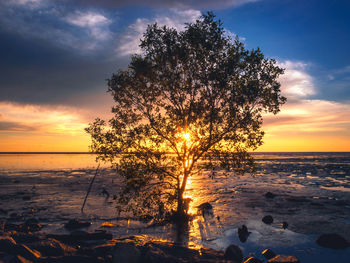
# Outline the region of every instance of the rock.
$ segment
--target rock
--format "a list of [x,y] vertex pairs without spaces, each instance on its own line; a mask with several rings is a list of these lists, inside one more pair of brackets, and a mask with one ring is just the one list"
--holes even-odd
[[264,216],[262,219],[262,222],[266,223],[264,224],[269,224],[269,225],[273,223],[273,217],[270,215],[266,215],[268,216]]
[[316,243],[320,246],[327,248],[336,249],[344,249],[348,247],[349,247],[349,242],[346,240],[341,236],[337,234],[322,234],[316,239]]
[[288,223],[284,221],[283,223],[282,221],[282,227],[283,229],[287,229],[288,227]]
[[70,255],[75,254],[77,250],[60,242],[57,240],[50,238],[46,240],[42,240],[38,242],[31,243],[31,247],[34,249],[38,250],[39,252],[45,256],[57,256]]
[[201,248],[199,252],[200,254],[201,259],[212,260],[224,260],[224,253],[222,251],[218,251],[213,249],[207,248]]
[[203,203],[197,207],[199,210],[208,210],[213,209],[212,205],[208,202],[204,202],[206,203]]
[[102,224],[101,222],[101,227],[108,228],[110,228],[118,226],[117,224],[109,222],[103,222]]
[[25,258],[34,261],[41,257],[41,253],[35,250],[30,249],[29,247],[23,244],[19,245],[16,245],[13,251],[11,251],[12,254],[17,255],[23,256]]
[[66,229],[71,230],[79,229],[81,228],[88,227],[92,224],[89,222],[83,222],[76,219],[71,219],[73,220],[69,220],[64,226]]
[[178,260],[168,255],[163,251],[160,249],[156,247],[151,247],[146,253],[142,261],[142,262],[149,263],[176,263],[181,262]]
[[15,240],[11,237],[5,236],[0,236],[0,251],[7,252],[9,252],[13,251],[16,245],[16,244]]
[[238,228],[238,236],[241,242],[244,243],[247,241],[248,237],[249,236],[251,232],[249,232],[247,227],[244,225],[243,224],[241,228]]
[[300,263],[300,261],[294,256],[280,255],[278,255],[273,258],[269,260],[268,259],[268,263]]
[[11,235],[14,240],[18,243],[29,243],[36,242],[41,240],[38,236],[31,233],[15,233]]
[[262,255],[268,260],[274,258],[276,255],[273,251],[269,249],[264,249],[266,250],[262,251]]
[[83,231],[73,231],[70,235],[66,235],[52,234],[47,235],[48,238],[52,238],[58,240],[62,242],[66,242],[72,244],[78,243],[81,241],[103,240],[111,240],[113,237],[111,233],[107,233],[104,231],[90,233]]
[[233,245],[228,246],[225,251],[224,256],[224,258],[227,260],[231,260],[239,262],[242,262],[243,258],[243,254],[242,251],[239,246]]
[[112,251],[115,245],[115,243],[105,243],[103,244],[94,246],[92,249],[94,252],[94,254],[103,256]]
[[272,199],[276,197],[276,194],[270,193],[272,192],[267,192],[264,196],[267,198]]
[[253,257],[250,257],[243,262],[245,263],[262,263],[264,262],[258,259]]
[[10,263],[31,263],[33,262],[21,256],[17,255],[15,256],[13,256],[9,262]]
[[21,229],[21,225],[14,224],[6,222],[5,221],[4,230],[5,232],[14,231],[20,231]]
[[43,261],[40,262],[45,263],[49,262],[52,263],[81,263],[79,262],[86,263],[101,263],[106,262],[101,258],[91,257],[83,255],[72,255],[70,256],[66,256],[50,258],[50,259],[48,262],[45,258]]
[[141,253],[139,249],[135,247],[132,243],[118,243],[114,248],[112,253],[113,257],[113,263],[138,263],[140,259],[141,255]]
[[212,205],[208,202],[204,202],[206,203],[203,203],[197,207],[199,213],[200,212],[204,218],[205,215],[213,215],[213,209]]
[[186,258],[184,259],[193,258],[199,256],[199,252],[196,250],[192,249],[182,246],[171,244],[165,242],[163,243],[154,243],[148,244],[149,246],[154,247],[155,247],[162,250],[166,255],[171,256],[175,258]]
[[27,220],[26,220],[24,224],[21,225],[21,227],[22,231],[27,232],[34,232],[39,231],[43,228],[42,227],[39,223],[39,221],[35,218],[31,218]]

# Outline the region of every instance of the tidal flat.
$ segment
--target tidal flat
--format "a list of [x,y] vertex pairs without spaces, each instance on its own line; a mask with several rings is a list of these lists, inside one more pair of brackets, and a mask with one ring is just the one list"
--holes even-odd
[[[240,176],[236,175],[226,176],[219,172],[213,180],[205,172],[190,179],[186,195],[192,198],[190,213],[197,215],[190,226],[189,232],[183,240],[184,244],[192,248],[202,247],[223,250],[232,243],[241,247],[245,256],[251,255],[259,258],[263,249],[269,248],[279,254],[296,255],[301,262],[348,262],[350,255],[350,249],[332,249],[319,246],[315,241],[319,235],[329,233],[339,234],[349,241],[350,233],[350,153],[259,153],[255,155],[259,170],[255,176],[248,175]],[[151,240],[174,240],[174,230],[168,225],[151,227],[151,223],[120,217],[116,214],[115,203],[112,196],[118,194],[118,176],[106,165],[101,166],[82,214],[81,208],[88,187],[97,165],[94,161],[95,156],[87,154],[46,154],[42,155],[0,154],[0,220],[12,224],[20,224],[31,218],[37,219],[42,226],[40,233],[62,235],[70,233],[64,226],[69,220],[78,219],[92,223],[84,230],[91,232],[106,230],[116,238],[123,238],[133,235],[139,235]],[[206,202],[213,206],[213,214],[206,218],[197,213],[197,207]],[[250,233],[244,243],[238,238],[238,229],[245,225]],[[270,225],[262,222],[262,218],[268,215],[274,219]],[[102,194],[104,188],[109,193],[109,197]]]

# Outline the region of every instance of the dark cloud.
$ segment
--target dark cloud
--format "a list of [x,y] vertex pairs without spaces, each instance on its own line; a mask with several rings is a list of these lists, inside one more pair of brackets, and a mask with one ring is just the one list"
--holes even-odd
[[0,132],[20,132],[35,131],[36,129],[37,128],[33,127],[16,122],[12,122],[0,121]]
[[241,5],[248,3],[260,1],[258,0],[219,0],[215,1],[209,0],[180,0],[176,1],[172,0],[117,0],[119,1],[111,0],[75,0],[71,1],[65,0],[67,2],[74,2],[81,5],[88,5],[98,7],[120,7],[125,6],[140,5],[153,7],[170,8],[183,8],[204,9],[220,9],[228,7],[233,7]]
[[[0,97],[0,101],[14,101],[24,103],[52,103],[61,104],[69,101],[70,105],[74,105],[79,104],[78,95],[83,94],[90,93],[95,90],[99,90],[102,94],[106,89],[106,79],[110,77],[113,72],[119,68],[126,66],[128,58],[124,58],[110,60],[106,58],[107,54],[97,52],[91,56],[83,56],[58,48],[52,44],[35,39],[27,39],[20,36],[2,32],[0,32]],[[69,99],[72,97],[78,98],[75,102]]]

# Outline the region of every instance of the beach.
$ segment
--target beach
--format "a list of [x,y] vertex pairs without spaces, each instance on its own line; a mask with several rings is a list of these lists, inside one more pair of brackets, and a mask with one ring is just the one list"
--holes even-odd
[[[350,255],[350,248],[336,250],[319,246],[315,241],[320,234],[335,233],[347,239],[350,235],[350,153],[258,153],[254,155],[258,165],[257,175],[227,176],[219,173],[213,180],[204,172],[190,180],[185,194],[192,198],[190,213],[197,214],[197,207],[204,203],[210,203],[213,208],[213,216],[207,220],[199,215],[191,222],[189,233],[184,240],[184,245],[194,249],[202,247],[223,251],[231,244],[236,244],[241,248],[245,256],[251,255],[259,258],[263,249],[269,248],[279,254],[295,255],[302,262],[348,262]],[[81,208],[90,182],[96,171],[97,165],[94,161],[95,156],[86,154],[27,155],[3,154],[0,157],[0,220],[13,224],[20,224],[31,218],[36,218],[42,227],[39,232],[45,234],[62,235],[71,233],[64,226],[69,220],[77,219],[92,223],[85,230],[91,233],[104,230],[112,234],[113,238],[123,238],[133,235],[141,235],[151,240],[174,241],[174,233],[169,225],[150,227],[150,223],[117,216],[113,196],[118,194],[118,178],[113,170],[107,164],[103,164],[99,170],[82,214]],[[242,243],[236,232],[242,225],[246,225],[250,233],[246,241]],[[262,222],[262,218],[268,215],[274,219],[270,225]],[[102,194],[104,189],[110,194],[108,198]],[[287,223],[287,227],[283,227],[283,222]]]

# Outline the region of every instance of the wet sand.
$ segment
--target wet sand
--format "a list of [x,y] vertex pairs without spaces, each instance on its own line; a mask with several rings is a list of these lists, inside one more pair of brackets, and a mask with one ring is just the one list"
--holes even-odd
[[[338,251],[318,247],[314,240],[321,233],[337,233],[348,239],[350,235],[350,193],[347,189],[348,181],[348,163],[342,163],[332,167],[327,162],[315,164],[315,159],[310,160],[309,166],[305,161],[290,162],[261,160],[259,174],[254,177],[248,175],[227,177],[220,175],[211,180],[206,174],[191,179],[186,193],[193,198],[191,213],[196,213],[195,207],[205,202],[211,202],[215,216],[206,222],[201,216],[193,221],[187,242],[191,247],[202,246],[223,250],[230,243],[237,243],[248,253],[257,253],[260,249],[270,247],[289,254],[296,254],[305,260],[321,255],[321,263],[336,256],[341,261],[350,257],[349,249]],[[106,229],[100,226],[105,221],[115,224],[108,229],[116,238],[133,234],[144,234],[155,239],[172,239],[174,234],[168,226],[149,228],[142,222],[117,218],[112,196],[118,193],[118,182],[114,172],[106,168],[101,169],[96,179],[84,210],[84,215],[80,210],[90,181],[95,172],[92,167],[87,169],[8,170],[0,172],[0,219],[13,223],[18,223],[31,217],[37,218],[43,226],[42,233],[60,234],[69,233],[63,226],[68,220],[75,218],[85,219],[93,223],[87,230]],[[237,235],[237,228],[244,224],[252,232],[245,243],[240,242]],[[264,215],[271,215],[274,221],[270,226],[260,222]],[[103,186],[112,195],[108,198],[101,195]],[[263,196],[268,192],[275,194],[274,199]],[[288,222],[288,228],[284,229],[280,226],[283,221]]]

